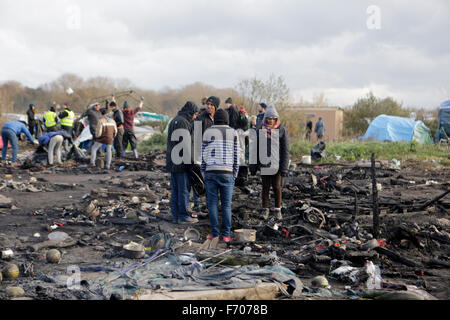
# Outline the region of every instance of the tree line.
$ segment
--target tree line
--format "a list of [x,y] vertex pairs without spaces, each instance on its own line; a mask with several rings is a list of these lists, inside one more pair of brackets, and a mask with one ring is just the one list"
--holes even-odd
[[[289,106],[325,107],[329,106],[327,99],[323,93],[317,94],[312,101],[301,100],[294,103],[291,97],[290,90],[283,77],[272,74],[266,79],[256,77],[240,80],[234,88],[219,88],[199,82],[192,83],[179,88],[166,87],[160,90],[144,90],[134,85],[127,79],[113,79],[105,77],[95,77],[84,79],[76,74],[66,73],[53,81],[34,88],[27,87],[16,81],[7,81],[0,84],[0,113],[25,113],[30,103],[34,103],[38,113],[42,113],[53,105],[68,103],[76,113],[81,113],[92,103],[97,102],[101,103],[113,93],[117,94],[116,99],[120,106],[126,99],[131,105],[138,104],[138,97],[143,96],[145,100],[143,111],[159,113],[174,116],[188,99],[200,105],[202,97],[214,95],[220,97],[222,107],[226,98],[231,97],[237,106],[244,106],[249,114],[256,114],[258,104],[262,102],[275,105],[280,114],[281,119],[292,137],[303,136],[305,125],[304,120],[284,109]],[[344,107],[344,137],[353,137],[362,135],[367,129],[371,120],[380,114],[384,114],[407,117],[414,111],[418,120],[423,120],[433,133],[436,126],[436,120],[427,121],[424,116],[430,112],[424,109],[414,110],[405,108],[391,97],[383,98],[376,97],[372,92],[366,96],[359,98],[353,105]],[[436,117],[438,108],[431,111]]]

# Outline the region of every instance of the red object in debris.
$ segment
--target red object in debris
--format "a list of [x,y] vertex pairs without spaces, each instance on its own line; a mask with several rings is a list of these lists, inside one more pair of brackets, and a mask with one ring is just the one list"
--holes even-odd
[[382,247],[386,247],[387,246],[386,242],[385,242],[382,240],[378,240],[378,244]]
[[54,224],[60,227],[61,227],[67,224],[67,222],[59,223],[57,222]]
[[282,232],[284,232],[286,238],[288,238],[290,233],[289,232],[286,228],[282,228]]
[[323,167],[321,166],[314,166],[314,169],[323,169]]
[[315,251],[320,251],[328,247],[324,244],[322,244],[318,246],[315,248]]
[[334,244],[334,246],[339,247],[340,247],[340,242],[339,244],[338,242]]

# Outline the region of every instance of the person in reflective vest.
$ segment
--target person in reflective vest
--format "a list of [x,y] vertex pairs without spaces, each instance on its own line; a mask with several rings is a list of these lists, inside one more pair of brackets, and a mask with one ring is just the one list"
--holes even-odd
[[58,118],[62,121],[60,122],[61,126],[61,130],[62,129],[70,134],[72,134],[73,126],[75,117],[75,113],[71,110],[69,105],[66,102],[64,105],[64,110],[62,111],[58,114]]
[[[71,109],[68,103],[64,103],[64,110],[62,111],[58,114],[58,118],[62,121],[60,123],[61,125],[61,129],[65,131],[72,137],[73,137],[73,127],[75,118],[75,114]],[[64,140],[64,147],[67,151],[69,147],[69,140],[65,139],[67,140]]]
[[57,131],[58,127],[57,125],[58,121],[57,115],[55,111],[55,109],[52,105],[48,111],[44,113],[44,124],[46,128],[47,132],[53,132]]

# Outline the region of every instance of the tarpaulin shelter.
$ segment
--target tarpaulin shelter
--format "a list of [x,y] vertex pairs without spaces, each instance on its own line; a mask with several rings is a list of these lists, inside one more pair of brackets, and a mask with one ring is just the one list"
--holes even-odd
[[138,124],[142,122],[153,121],[160,121],[162,122],[170,120],[168,119],[170,118],[166,115],[148,112],[138,112],[134,120],[135,120],[135,124]]
[[[439,143],[440,139],[446,139],[445,135],[450,136],[450,100],[448,100],[442,103],[441,102],[440,108],[438,114],[438,121],[436,134],[435,141],[435,142]],[[443,131],[445,131],[445,134],[444,133]]]
[[363,141],[367,140],[390,141],[394,142],[401,141],[411,142],[412,141],[416,141],[422,144],[427,143],[433,143],[432,139],[430,135],[430,131],[422,121],[417,121],[407,118],[382,114],[375,118],[370,124],[364,136],[359,139]]

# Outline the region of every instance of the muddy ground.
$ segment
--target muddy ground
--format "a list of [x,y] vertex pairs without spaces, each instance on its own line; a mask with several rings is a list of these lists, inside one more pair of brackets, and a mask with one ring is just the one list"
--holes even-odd
[[[233,229],[256,229],[256,242],[221,244],[210,255],[232,248],[232,258],[212,260],[216,269],[256,262],[260,266],[279,264],[294,272],[306,287],[312,286],[311,279],[318,275],[326,275],[332,289],[360,291],[365,288],[364,278],[354,282],[347,277],[332,274],[341,264],[363,269],[366,261],[371,261],[380,268],[385,289],[404,290],[404,286],[413,286],[428,293],[437,299],[449,299],[450,275],[449,249],[450,245],[449,194],[431,203],[437,196],[442,195],[449,189],[449,169],[432,162],[405,162],[400,169],[388,161],[377,162],[376,174],[378,195],[380,233],[373,246],[373,199],[371,191],[372,180],[369,162],[363,162],[314,165],[293,164],[283,190],[283,221],[277,221],[272,217],[265,221],[260,218],[260,177],[250,177],[246,187],[236,187],[233,199]],[[203,251],[198,256],[199,248],[210,231],[204,197],[199,223],[191,225],[172,224],[168,201],[170,197],[169,175],[164,172],[164,154],[145,155],[140,161],[129,160],[113,162],[113,170],[106,171],[69,160],[62,166],[50,167],[36,166],[23,159],[21,167],[12,167],[5,163],[0,166],[0,195],[12,199],[14,203],[1,205],[0,212],[0,250],[10,249],[15,253],[12,258],[0,260],[3,269],[10,262],[20,267],[20,276],[15,279],[4,279],[0,284],[0,299],[8,299],[6,288],[19,285],[25,292],[22,297],[34,299],[111,299],[89,289],[90,281],[106,275],[111,271],[135,264],[137,260],[124,257],[122,246],[132,241],[148,247],[150,256],[155,248],[154,235],[163,233],[169,235],[174,245],[184,242],[186,228],[194,227],[201,237],[176,252],[194,252],[200,261],[209,255]],[[65,232],[73,241],[65,247],[59,247],[63,257],[58,265],[46,262],[46,253],[51,247],[35,247],[56,231]],[[68,290],[55,279],[60,275],[66,275],[70,265],[81,268],[82,290]],[[311,296],[305,295],[296,299],[350,299],[356,296]],[[87,206],[92,203],[95,208],[92,213]]]

